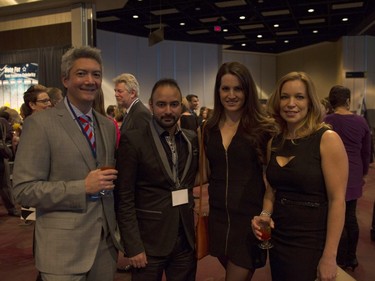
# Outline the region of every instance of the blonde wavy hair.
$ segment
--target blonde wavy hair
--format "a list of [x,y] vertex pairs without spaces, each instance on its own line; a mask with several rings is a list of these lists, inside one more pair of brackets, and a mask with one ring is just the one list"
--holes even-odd
[[306,92],[308,99],[308,111],[306,116],[300,123],[295,131],[295,135],[299,137],[304,137],[312,134],[318,130],[323,127],[329,128],[329,126],[321,122],[322,118],[322,107],[313,82],[307,74],[303,72],[290,72],[281,78],[277,83],[275,89],[273,93],[269,99],[267,105],[267,110],[268,114],[274,118],[279,127],[281,133],[283,134],[282,139],[282,144],[286,138],[288,133],[287,124],[285,120],[281,117],[280,110],[280,102],[281,92],[283,87],[286,82],[299,80],[304,84],[306,88]]

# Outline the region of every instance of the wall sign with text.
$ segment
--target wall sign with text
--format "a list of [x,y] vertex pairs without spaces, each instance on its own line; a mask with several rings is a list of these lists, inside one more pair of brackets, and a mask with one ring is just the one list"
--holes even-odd
[[29,87],[33,85],[38,84],[38,63],[20,63],[18,64],[0,64],[0,106],[7,106],[17,110],[19,109],[23,102],[23,94]]

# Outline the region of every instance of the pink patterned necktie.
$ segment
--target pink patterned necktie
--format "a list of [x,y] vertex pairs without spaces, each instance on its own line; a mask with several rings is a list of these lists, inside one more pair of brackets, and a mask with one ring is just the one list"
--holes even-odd
[[93,150],[95,151],[96,148],[95,139],[92,126],[90,125],[91,121],[91,119],[89,116],[85,115],[81,115],[79,118],[79,119],[86,134],[88,138],[89,139]]

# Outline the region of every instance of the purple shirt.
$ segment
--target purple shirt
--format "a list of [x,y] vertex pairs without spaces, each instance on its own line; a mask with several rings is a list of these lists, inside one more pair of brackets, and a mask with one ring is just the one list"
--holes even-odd
[[360,198],[362,195],[362,190],[364,183],[363,176],[368,173],[371,153],[371,136],[368,124],[363,117],[353,114],[346,115],[336,114],[330,114],[325,117],[324,121],[332,126],[333,130],[339,134],[344,144],[349,160],[349,176],[346,194],[346,201],[354,200]]

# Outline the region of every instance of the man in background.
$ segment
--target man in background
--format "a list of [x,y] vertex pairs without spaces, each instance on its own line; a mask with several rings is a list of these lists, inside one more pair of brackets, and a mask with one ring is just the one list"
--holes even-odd
[[137,80],[132,74],[124,73],[116,77],[113,81],[115,85],[115,95],[118,105],[126,109],[125,117],[123,121],[122,125],[120,129],[122,135],[126,132],[131,129],[137,129],[142,127],[148,124],[151,119],[151,114],[148,108],[140,101],[139,96],[139,92],[140,88]]
[[[9,160],[13,161],[13,159],[7,159],[0,155],[0,195],[4,205],[8,212],[8,215],[13,216],[20,217],[20,213],[17,209],[15,205],[13,197],[11,191],[10,168]],[[0,126],[4,127],[5,138],[6,144],[11,148],[12,133],[12,129],[9,120],[10,117],[8,112],[4,111],[0,111]],[[0,136],[2,139],[2,134]]]
[[[150,122],[151,118],[151,114],[149,109],[143,104],[139,98],[140,87],[138,82],[134,75],[127,73],[122,73],[113,80],[115,85],[115,96],[119,107],[126,111],[120,128],[121,135],[126,134],[127,131],[141,128],[145,126]],[[129,263],[124,266],[119,266],[116,270],[121,273],[126,273],[131,271],[132,267]]]
[[188,101],[189,106],[188,110],[189,108],[190,113],[197,117],[197,111],[199,107],[199,99],[197,95],[191,94],[186,96],[187,101]]

